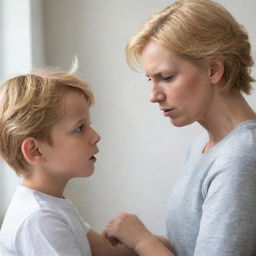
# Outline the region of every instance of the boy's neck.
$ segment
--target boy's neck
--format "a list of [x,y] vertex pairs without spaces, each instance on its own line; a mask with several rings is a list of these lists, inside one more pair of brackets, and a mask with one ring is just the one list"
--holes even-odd
[[40,179],[33,178],[35,177],[27,176],[29,177],[24,177],[21,185],[38,191],[55,197],[64,198],[63,194],[64,192],[65,187],[67,183],[68,182],[62,182],[58,181],[57,183],[54,179],[49,180],[47,179],[42,179],[42,177],[40,177]]

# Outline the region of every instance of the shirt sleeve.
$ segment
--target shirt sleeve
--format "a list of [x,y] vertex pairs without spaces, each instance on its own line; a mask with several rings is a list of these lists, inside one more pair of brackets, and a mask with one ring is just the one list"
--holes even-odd
[[32,255],[35,256],[41,256],[45,255],[50,256],[71,256],[82,256],[81,250],[77,244],[76,245],[75,237],[72,232],[67,223],[56,214],[51,212],[42,211],[38,211],[28,218],[23,224],[20,228],[15,239],[15,246],[17,251],[17,255],[24,256]]
[[197,256],[235,256],[233,255],[245,256],[256,255],[256,169],[255,163],[247,162],[243,159],[242,161],[235,159],[224,166],[217,168],[218,171],[211,175],[204,186],[202,193],[206,197],[202,208],[202,215],[194,255]]

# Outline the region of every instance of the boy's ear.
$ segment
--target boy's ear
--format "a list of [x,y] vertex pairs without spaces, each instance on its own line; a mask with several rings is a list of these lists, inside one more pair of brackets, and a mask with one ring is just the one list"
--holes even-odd
[[223,61],[219,60],[216,59],[216,60],[211,61],[209,65],[208,74],[210,81],[213,84],[218,84],[223,76],[224,72],[224,65]]
[[37,140],[31,137],[27,137],[29,138],[24,139],[23,143],[22,141],[21,149],[24,157],[26,161],[30,164],[36,164],[41,162],[45,159],[44,158],[42,154],[39,149]]

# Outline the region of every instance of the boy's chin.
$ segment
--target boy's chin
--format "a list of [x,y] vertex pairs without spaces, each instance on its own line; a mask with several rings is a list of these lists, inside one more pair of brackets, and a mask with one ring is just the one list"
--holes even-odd
[[95,170],[94,166],[93,168],[92,166],[91,168],[86,170],[83,177],[89,177],[93,175]]

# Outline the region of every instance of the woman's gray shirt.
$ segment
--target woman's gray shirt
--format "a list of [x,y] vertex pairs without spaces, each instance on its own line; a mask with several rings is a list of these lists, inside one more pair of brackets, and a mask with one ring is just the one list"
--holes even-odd
[[206,154],[202,153],[207,141],[207,134],[204,134],[195,140],[188,152],[181,172],[168,202],[166,216],[167,234],[170,241],[178,256],[245,256],[256,255],[256,121],[250,120],[241,123],[228,135]]

